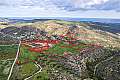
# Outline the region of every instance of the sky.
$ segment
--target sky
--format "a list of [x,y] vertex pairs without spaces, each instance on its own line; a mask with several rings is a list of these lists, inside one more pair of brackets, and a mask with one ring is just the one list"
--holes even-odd
[[0,0],[0,17],[64,17],[81,18],[113,18],[120,19],[120,0]]

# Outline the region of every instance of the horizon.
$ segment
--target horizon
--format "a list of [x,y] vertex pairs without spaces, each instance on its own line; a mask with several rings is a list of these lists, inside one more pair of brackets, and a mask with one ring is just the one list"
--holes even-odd
[[94,22],[107,23],[120,23],[120,19],[106,18],[78,18],[66,17],[0,17],[4,19],[5,18],[5,19],[9,19],[14,21],[15,20],[19,20],[17,21],[22,20],[29,20],[27,21],[36,20],[58,20],[69,21],[82,22]]
[[40,19],[58,19],[62,18],[71,19],[111,19],[120,20],[120,18],[94,18],[90,17],[86,18],[87,17],[83,18],[85,17],[36,17],[38,16],[31,17],[27,17],[23,16],[25,17],[19,17],[21,16],[17,17],[13,16],[15,17],[0,17],[1,18],[7,18],[11,19],[9,18],[14,19],[20,19],[27,18]]

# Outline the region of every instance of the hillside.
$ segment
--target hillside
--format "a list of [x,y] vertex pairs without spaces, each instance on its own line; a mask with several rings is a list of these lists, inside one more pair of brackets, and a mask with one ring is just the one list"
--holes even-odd
[[[19,42],[20,46],[18,47],[19,53],[19,54],[15,63],[12,74],[10,78],[10,80],[27,80],[25,79],[32,80],[64,80],[118,80],[120,79],[119,74],[119,70],[115,65],[119,67],[119,63],[120,59],[119,60],[120,52],[120,39],[118,35],[105,31],[95,28],[94,29],[93,23],[76,22],[59,20],[36,20],[38,21],[28,22],[20,22],[5,24],[5,26],[0,28],[0,44],[1,42],[0,49],[1,49],[0,56],[2,57],[0,62],[1,62],[0,66],[8,65],[8,67],[4,67],[3,71],[0,67],[1,73],[1,74],[0,78],[4,80],[9,74],[10,67],[13,62],[13,58],[15,57],[15,52],[17,52],[17,47]],[[9,62],[9,64],[4,64],[4,62]],[[117,76],[112,76],[112,75],[116,75]],[[3,23],[0,25],[4,25]]]

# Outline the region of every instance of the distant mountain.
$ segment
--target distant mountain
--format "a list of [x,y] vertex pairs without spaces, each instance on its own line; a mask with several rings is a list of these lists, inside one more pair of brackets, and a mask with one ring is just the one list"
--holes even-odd
[[93,28],[100,30],[106,31],[109,32],[116,34],[116,33],[120,33],[120,23],[107,23],[93,22],[87,22],[90,27]]
[[4,22],[13,23],[21,22],[22,23],[31,23],[39,21],[44,21],[53,20],[51,19],[41,19],[37,18],[39,19],[35,19],[27,18],[29,19],[25,18],[0,18],[0,22]]
[[108,23],[120,23],[120,19],[110,19],[98,18],[62,18],[62,20],[73,21],[77,21],[90,22],[95,22]]
[[0,22],[9,22],[11,21],[7,18],[0,18]]
[[120,23],[120,19],[114,19],[100,18],[75,18],[61,17],[11,17],[8,19],[19,20],[27,20],[25,21],[29,20],[28,21],[36,19],[34,20],[38,19],[36,20],[46,20],[53,19],[51,20],[56,19],[69,21],[76,21],[81,22],[79,21],[88,22],[95,22],[108,23]]

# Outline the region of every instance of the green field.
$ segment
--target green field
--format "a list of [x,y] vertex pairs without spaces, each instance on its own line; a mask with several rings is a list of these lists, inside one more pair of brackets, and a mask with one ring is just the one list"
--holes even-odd
[[[64,42],[60,42],[60,43],[55,45],[51,48],[46,51],[47,52],[54,54],[64,55],[62,54],[65,52],[70,52],[74,54],[78,53],[79,51],[75,49],[81,49],[86,48],[86,46],[82,44],[78,44],[77,46],[73,46],[70,44],[65,44]],[[63,48],[62,47],[62,46],[68,46]]]
[[37,71],[37,68],[34,63],[30,62],[31,63],[23,64],[21,69],[21,73],[23,76],[27,76],[31,75]]
[[18,45],[0,45],[0,60],[8,59],[15,58],[16,53],[17,51]]
[[49,80],[49,77],[47,72],[47,68],[44,68],[44,70],[38,74],[34,76],[32,80]]
[[20,50],[20,54],[19,59],[21,62],[22,63],[26,62],[27,61],[32,61],[36,59],[38,58],[36,57],[40,54],[38,53],[29,51],[27,46],[26,48],[24,45],[22,46],[21,46]]

